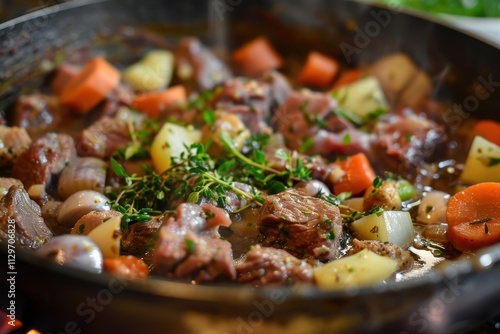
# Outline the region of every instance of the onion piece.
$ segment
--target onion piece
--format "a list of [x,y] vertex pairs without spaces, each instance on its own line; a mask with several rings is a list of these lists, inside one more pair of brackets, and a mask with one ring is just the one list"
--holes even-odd
[[60,176],[58,186],[58,194],[63,198],[67,198],[78,191],[85,190],[93,190],[102,193],[105,185],[107,170],[107,165],[103,160],[92,157],[86,157],[82,158],[79,158],[74,161],[64,168]]
[[75,193],[72,195],[61,205],[57,219],[59,224],[67,227],[72,228],[78,220],[86,214],[92,211],[101,211],[110,210],[109,201],[107,197],[102,194],[95,191],[88,190],[84,190]]
[[427,224],[437,224],[446,222],[446,216],[447,206],[450,195],[444,192],[440,191],[432,191],[424,195],[419,206],[416,221],[420,223]]
[[415,232],[410,214],[404,211],[385,211],[381,213],[375,213],[361,218],[353,222],[351,226],[358,238],[366,240],[370,240],[389,241],[401,247],[408,247],[413,241],[415,236]]

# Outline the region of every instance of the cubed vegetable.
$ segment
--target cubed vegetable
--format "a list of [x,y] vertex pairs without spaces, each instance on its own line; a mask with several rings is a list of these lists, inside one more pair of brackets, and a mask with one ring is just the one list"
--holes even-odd
[[151,156],[156,173],[161,173],[171,166],[171,157],[179,157],[182,153],[186,151],[189,146],[200,141],[201,139],[201,131],[197,130],[192,127],[186,127],[172,123],[165,123],[156,136],[151,147]]
[[138,62],[125,69],[123,73],[123,79],[131,85],[135,90],[145,92],[161,90],[168,86],[171,80],[173,71],[174,57],[171,52],[164,50],[153,50],[148,53]]
[[480,136],[476,136],[473,142],[466,161],[464,169],[460,177],[461,181],[467,184],[474,184],[484,182],[500,182],[500,146],[493,143]]
[[388,109],[388,105],[386,99],[378,81],[375,77],[369,76],[362,79],[336,89],[332,93],[333,97],[337,99],[340,106],[357,115],[365,120],[383,113],[386,113]]
[[87,236],[95,242],[101,251],[104,258],[112,258],[120,256],[120,250],[121,232],[120,228],[121,224],[121,216],[117,216],[108,220],[102,224],[93,229]]
[[415,236],[415,232],[410,214],[409,212],[399,211],[382,211],[384,212],[375,213],[361,218],[353,222],[351,226],[354,232],[360,239],[369,240],[389,241],[401,247],[405,247],[412,243]]
[[351,287],[368,286],[384,280],[388,278],[394,273],[398,266],[398,262],[392,258],[381,256],[367,249],[365,249],[355,254],[328,263],[322,267],[318,267],[314,269],[314,279],[319,287],[325,289],[343,289]]

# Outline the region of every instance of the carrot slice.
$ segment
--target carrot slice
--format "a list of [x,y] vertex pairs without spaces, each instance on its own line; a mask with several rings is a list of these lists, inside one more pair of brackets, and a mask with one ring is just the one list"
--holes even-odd
[[130,255],[124,255],[114,258],[108,258],[104,259],[103,265],[103,269],[108,272],[120,277],[128,279],[146,279],[149,275],[149,271],[148,267],[145,262],[141,259],[137,257]]
[[448,229],[447,234],[449,240],[456,249],[464,251],[471,251],[500,242],[500,183],[485,182],[477,184],[467,188],[451,197],[448,205],[446,217],[448,224]]
[[338,72],[339,68],[339,63],[334,59],[318,52],[313,51],[309,53],[305,63],[300,72],[298,78],[298,82],[304,85],[319,86],[326,86],[334,79]]
[[345,192],[352,192],[353,195],[359,194],[365,190],[371,185],[376,176],[376,175],[368,159],[364,153],[359,153],[342,160],[336,162],[337,166],[342,170],[344,174],[339,180],[334,183],[333,188],[335,195]]
[[351,69],[342,73],[338,80],[334,83],[333,89],[336,89],[340,87],[348,85],[361,79],[363,75],[363,72],[359,69]]
[[57,69],[54,77],[51,83],[51,92],[55,95],[60,95],[66,86],[71,80],[77,76],[80,71],[77,67],[67,63],[62,63]]
[[60,99],[63,104],[77,112],[83,114],[87,113],[107,96],[118,84],[120,80],[120,72],[105,60],[99,56],[89,61],[80,73],[69,81],[63,90],[60,95]]
[[178,85],[179,86],[174,86],[166,90],[158,92],[153,92],[141,94],[135,97],[133,101],[132,105],[139,110],[145,113],[150,117],[155,117],[159,115],[166,109],[176,104],[181,104],[187,102],[187,95],[184,86]]
[[475,125],[473,131],[478,135],[490,141],[497,145],[500,145],[500,123],[490,120],[479,120]]
[[251,76],[257,76],[267,71],[276,69],[282,66],[284,62],[282,58],[273,47],[266,37],[259,37],[245,44],[241,47],[233,52],[232,57],[233,62],[235,63],[244,74]]

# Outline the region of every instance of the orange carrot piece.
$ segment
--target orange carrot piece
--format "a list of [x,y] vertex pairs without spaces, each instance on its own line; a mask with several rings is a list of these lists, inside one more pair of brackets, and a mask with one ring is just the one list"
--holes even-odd
[[251,76],[257,76],[267,71],[279,68],[283,65],[284,62],[282,58],[273,47],[266,37],[259,37],[245,44],[241,47],[233,52],[232,57],[233,61],[244,74]]
[[298,82],[304,85],[319,86],[325,86],[332,82],[338,72],[339,68],[339,63],[334,59],[318,52],[313,51],[309,53],[305,63],[302,68],[299,74],[298,78]]
[[490,120],[479,120],[475,125],[473,130],[475,134],[481,136],[491,142],[497,145],[500,145],[500,123]]
[[487,182],[477,184],[467,188],[451,197],[449,201],[446,216],[448,224],[447,235],[449,240],[456,249],[464,251],[471,251],[500,242],[500,183]]
[[363,75],[362,71],[359,69],[350,69],[344,72],[343,72],[335,83],[332,89],[336,89],[347,85],[357,81],[361,79]]
[[68,82],[60,95],[60,99],[63,104],[77,112],[83,114],[87,113],[106,97],[119,84],[120,78],[120,72],[105,60],[99,56],[89,61],[80,73]]
[[333,188],[334,194],[337,195],[344,192],[352,192],[353,195],[359,194],[365,190],[371,185],[376,176],[376,175],[368,159],[364,153],[358,153],[343,160],[341,160],[335,163],[344,173],[340,180],[334,183]]
[[110,258],[104,259],[103,264],[103,269],[108,272],[117,276],[128,279],[146,279],[149,275],[149,271],[148,267],[145,262],[141,259],[137,257],[130,255],[124,255],[114,258]]
[[182,104],[187,102],[187,95],[184,86],[178,85],[163,91],[157,92],[144,93],[136,96],[133,101],[132,105],[139,110],[145,113],[150,117],[155,117],[159,115],[166,109],[176,104]]
[[75,66],[67,63],[63,63],[57,68],[53,79],[51,83],[51,90],[52,94],[56,95],[60,95],[63,90],[68,83],[79,74],[80,70]]

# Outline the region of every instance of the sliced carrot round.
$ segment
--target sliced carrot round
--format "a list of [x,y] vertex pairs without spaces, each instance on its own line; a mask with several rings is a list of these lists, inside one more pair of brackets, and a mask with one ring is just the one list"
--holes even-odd
[[480,136],[497,145],[500,145],[500,123],[490,120],[481,120],[477,122],[473,129],[474,133]]
[[500,183],[487,182],[474,185],[456,194],[450,199],[447,210],[448,233],[448,239],[456,249],[464,251],[471,251],[500,242]]
[[99,56],[89,61],[80,73],[70,80],[61,92],[60,97],[62,104],[79,113],[84,114],[88,112],[100,102],[119,84],[120,78],[120,72],[105,60]]
[[309,53],[305,63],[300,72],[298,78],[298,82],[305,85],[318,86],[325,86],[332,82],[338,72],[339,68],[338,62],[334,59],[318,52],[313,51]]
[[241,47],[233,52],[232,57],[233,62],[235,63],[244,74],[251,76],[256,76],[262,74],[267,71],[279,68],[283,65],[283,60],[273,47],[267,38],[263,37],[259,37],[245,44]]
[[134,107],[152,117],[156,117],[162,113],[166,109],[173,106],[173,105],[185,103],[187,100],[187,95],[184,86],[178,85],[179,86],[174,86],[166,90],[158,92],[153,92],[141,94],[135,97],[132,104]]

